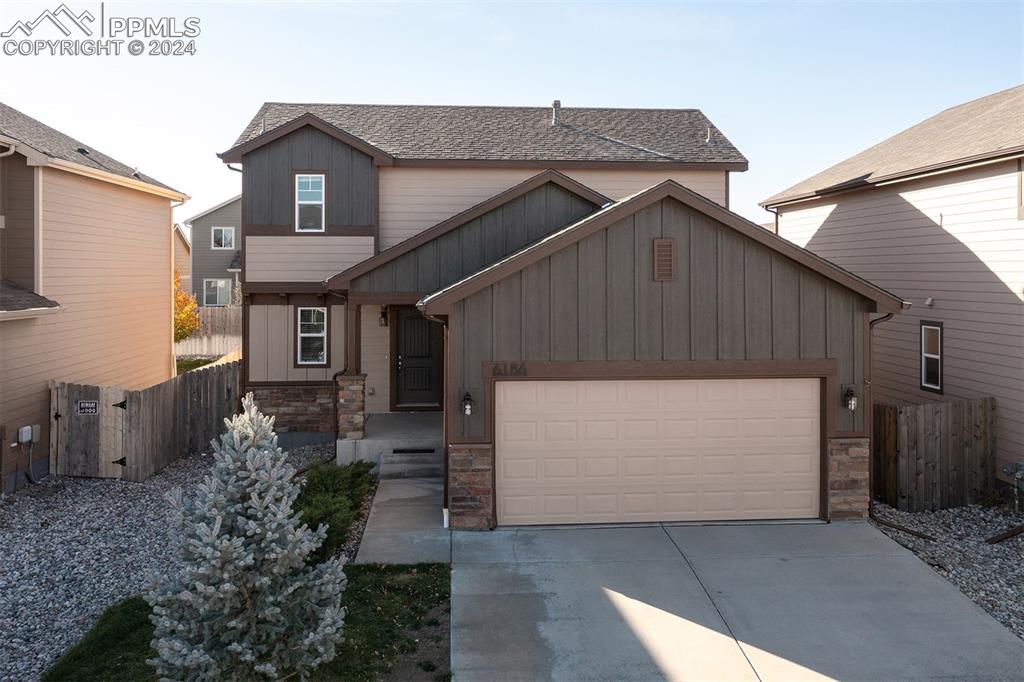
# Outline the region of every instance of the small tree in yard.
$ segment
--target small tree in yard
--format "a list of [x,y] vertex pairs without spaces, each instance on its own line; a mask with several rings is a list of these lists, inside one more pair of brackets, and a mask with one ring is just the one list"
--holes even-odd
[[163,576],[146,596],[153,609],[154,637],[152,645],[158,656],[150,661],[162,679],[185,680],[214,679],[249,680],[297,676],[304,678],[319,665],[333,659],[341,639],[345,612],[339,603],[347,582],[340,561],[334,558],[317,565],[306,565],[327,534],[323,525],[313,532],[291,510],[300,486],[293,481],[294,469],[285,462],[286,454],[278,447],[272,419],[259,412],[251,393],[244,396],[242,413],[225,422],[229,430],[213,443],[216,462],[192,499],[184,499],[179,489],[168,494],[181,534],[179,540],[183,565],[180,574]]
[[189,294],[181,289],[181,279],[179,269],[175,267],[173,273],[174,323],[174,341],[178,342],[188,337],[198,329],[200,324],[197,299],[195,295]]

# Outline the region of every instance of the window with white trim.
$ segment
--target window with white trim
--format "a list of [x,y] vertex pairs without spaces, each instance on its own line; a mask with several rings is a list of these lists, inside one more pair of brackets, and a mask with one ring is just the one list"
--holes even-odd
[[922,390],[937,392],[942,392],[942,350],[943,346],[942,339],[942,323],[922,321],[920,327],[920,386]]
[[203,279],[203,304],[206,306],[226,306],[230,304],[231,300],[231,279]]
[[327,365],[327,309],[323,307],[298,307],[296,316],[297,324],[297,365]]
[[212,227],[211,236],[211,248],[215,250],[235,250],[235,227]]
[[296,174],[295,179],[295,232],[325,232],[325,176],[321,174]]

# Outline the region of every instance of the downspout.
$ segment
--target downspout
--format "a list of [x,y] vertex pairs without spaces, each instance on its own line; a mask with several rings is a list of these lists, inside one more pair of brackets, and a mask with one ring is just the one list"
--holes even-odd
[[[871,476],[869,490],[869,518],[876,523],[913,536],[929,541],[933,541],[936,539],[929,535],[878,517],[875,512],[875,502],[873,486],[875,482]],[[872,336],[873,330],[876,325],[889,320],[894,317],[894,313],[889,313],[869,322],[869,329],[868,342],[872,344]],[[911,304],[908,302],[903,302],[903,308],[909,308]],[[869,478],[873,467],[872,465],[869,469]],[[872,445],[874,434],[872,431]]]

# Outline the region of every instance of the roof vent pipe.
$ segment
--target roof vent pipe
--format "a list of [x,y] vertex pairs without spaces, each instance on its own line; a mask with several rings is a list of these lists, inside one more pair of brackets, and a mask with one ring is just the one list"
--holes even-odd
[[709,125],[707,128],[706,139],[706,143],[710,143],[711,139],[711,129]]
[[552,114],[551,125],[556,125],[560,123],[560,114],[561,104],[560,100],[554,100],[552,104]]

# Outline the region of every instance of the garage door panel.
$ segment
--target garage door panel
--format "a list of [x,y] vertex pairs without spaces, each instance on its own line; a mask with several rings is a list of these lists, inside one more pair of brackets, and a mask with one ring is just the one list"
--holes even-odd
[[804,518],[817,516],[820,482],[819,381],[811,379],[701,380],[498,382],[495,399],[498,521],[502,524],[585,523],[628,521],[734,520],[768,518]]

